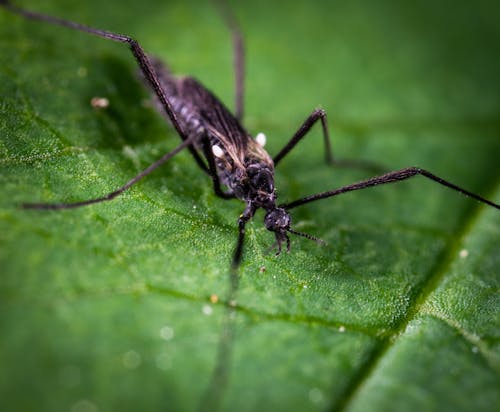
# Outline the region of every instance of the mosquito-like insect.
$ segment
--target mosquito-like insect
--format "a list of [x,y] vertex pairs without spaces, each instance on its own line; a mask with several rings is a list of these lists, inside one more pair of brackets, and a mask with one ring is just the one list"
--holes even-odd
[[234,115],[207,89],[193,77],[176,77],[159,61],[147,55],[137,41],[129,36],[92,28],[81,24],[29,11],[15,6],[6,0],[0,0],[0,5],[12,12],[30,19],[39,20],[81,31],[103,38],[127,44],[138,64],[145,82],[152,88],[159,107],[163,110],[181,138],[182,143],[116,190],[101,197],[73,203],[26,203],[22,207],[32,209],[63,209],[74,208],[112,200],[184,149],[188,149],[198,165],[212,179],[215,195],[225,199],[239,199],[247,204],[238,221],[239,234],[232,259],[233,273],[241,264],[246,224],[260,207],[266,211],[264,223],[267,230],[274,232],[278,255],[284,242],[290,251],[289,233],[320,242],[315,236],[292,229],[290,210],[302,205],[348,192],[401,181],[420,175],[500,210],[499,205],[418,167],[411,167],[379,175],[363,181],[309,196],[287,203],[277,204],[274,180],[274,169],[285,156],[304,138],[315,123],[321,121],[324,139],[326,158],[329,163],[335,163],[332,154],[325,110],[315,109],[302,124],[289,141],[273,158],[263,148],[265,138],[260,133],[254,140],[241,124],[243,113],[243,62],[244,58],[242,37],[233,17],[225,15],[233,36],[236,79],[236,109]]
[[[317,109],[310,114],[283,148],[273,158],[265,151],[263,135],[257,135],[255,139],[242,127],[244,80],[244,58],[242,37],[235,20],[226,8],[225,18],[231,30],[234,44],[235,76],[235,111],[234,115],[208,90],[193,77],[176,77],[161,63],[147,55],[137,41],[128,36],[93,28],[69,21],[33,12],[14,6],[7,0],[0,0],[0,6],[24,17],[78,30],[103,38],[127,44],[139,66],[144,80],[152,89],[158,106],[167,117],[183,142],[116,190],[101,197],[73,203],[29,203],[21,205],[28,209],[49,209],[54,210],[74,208],[112,200],[184,149],[188,149],[199,167],[211,178],[215,195],[225,199],[239,199],[247,205],[238,220],[238,238],[232,257],[230,272],[230,285],[216,363],[210,383],[200,404],[201,410],[215,410],[221,399],[223,388],[227,385],[227,381],[234,328],[232,322],[236,292],[238,288],[238,271],[242,258],[246,224],[260,207],[265,210],[264,225],[269,231],[274,232],[277,254],[281,252],[284,243],[290,251],[290,233],[320,242],[315,236],[293,230],[290,210],[299,206],[345,193],[384,184],[399,182],[419,175],[500,210],[499,205],[420,168],[411,167],[378,175],[369,179],[335,189],[315,194],[287,203],[277,204],[274,180],[274,170],[279,163],[307,134],[317,121],[321,121],[327,163],[342,164],[333,158],[330,141],[325,110]],[[373,169],[373,163],[346,161],[343,164]]]

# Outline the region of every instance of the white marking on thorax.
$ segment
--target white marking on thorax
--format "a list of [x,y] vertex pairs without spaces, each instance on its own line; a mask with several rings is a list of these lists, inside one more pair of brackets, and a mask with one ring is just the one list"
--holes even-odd
[[256,143],[257,142],[260,146],[264,147],[266,143],[266,137],[264,133],[260,132],[255,136]]
[[212,152],[216,157],[221,158],[224,156],[224,151],[217,145],[213,145],[212,148]]
[[99,109],[103,109],[108,107],[109,105],[109,99],[105,97],[93,97],[90,102],[92,107]]

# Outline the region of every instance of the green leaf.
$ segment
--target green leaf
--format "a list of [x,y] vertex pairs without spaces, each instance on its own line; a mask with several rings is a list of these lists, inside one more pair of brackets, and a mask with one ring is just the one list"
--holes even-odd
[[[500,213],[422,178],[348,194],[292,210],[295,228],[326,240],[326,247],[294,236],[290,255],[266,253],[274,238],[263,226],[260,212],[249,226],[234,314],[226,324],[234,335],[226,358],[216,358],[226,311],[230,259],[237,236],[237,219],[245,205],[215,197],[208,179],[184,152],[112,202],[61,212],[19,210],[16,205],[23,202],[77,201],[99,196],[113,190],[179,143],[178,137],[148,102],[148,94],[136,76],[137,68],[126,46],[14,16],[0,8],[0,268],[0,397],[6,410],[69,411],[124,410],[192,410],[203,406],[207,387],[221,410],[490,411],[500,408],[500,317],[499,313]],[[500,99],[498,76],[500,69],[498,7],[495,3],[437,2],[266,2],[260,0],[233,4],[247,43],[246,126],[251,133],[266,131],[270,153],[277,153],[315,106],[326,108],[337,157],[374,160],[392,169],[417,165],[499,203]],[[146,50],[166,60],[175,72],[195,75],[232,107],[231,37],[212,3],[150,1],[146,2],[86,1],[69,9],[62,4],[45,5],[18,0],[24,7],[137,37]],[[320,127],[316,128],[279,166],[275,179],[283,202],[369,177],[365,171],[325,167]],[[109,98],[110,108],[96,111],[89,103],[95,95]],[[211,381],[215,367],[228,370],[228,381]]]

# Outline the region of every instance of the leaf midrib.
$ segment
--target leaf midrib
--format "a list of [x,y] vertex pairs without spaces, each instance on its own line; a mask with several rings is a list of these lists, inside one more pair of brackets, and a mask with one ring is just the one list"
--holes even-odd
[[[382,340],[377,343],[369,356],[344,390],[344,394],[338,397],[339,401],[326,408],[332,412],[341,412],[347,410],[350,405],[365,384],[375,372],[385,355],[398,341],[405,333],[407,326],[419,315],[426,315],[426,311],[421,311],[428,298],[441,284],[457,256],[464,238],[472,231],[481,215],[487,211],[487,206],[477,203],[463,219],[463,224],[459,226],[455,232],[455,236],[450,237],[448,245],[439,255],[434,266],[429,272],[430,274],[422,284],[420,291],[412,295],[411,301],[406,312]],[[487,191],[491,195],[486,198],[491,198],[500,185],[496,184],[491,190]],[[483,352],[483,345],[478,345],[479,352],[488,360],[488,354]],[[460,332],[461,337],[465,335]]]

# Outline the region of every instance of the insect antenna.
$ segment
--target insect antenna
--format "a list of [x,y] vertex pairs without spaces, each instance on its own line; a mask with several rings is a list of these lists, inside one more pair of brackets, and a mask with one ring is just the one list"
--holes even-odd
[[324,245],[326,242],[319,238],[315,236],[311,235],[307,233],[299,232],[292,229],[288,229],[287,231],[292,234],[307,238],[308,239],[316,242],[316,243]]
[[[327,244],[323,240],[312,235],[305,233],[296,231],[289,228],[285,230],[292,234],[300,236],[316,242],[319,244]],[[283,239],[280,240],[276,240],[267,250],[267,253],[269,253],[277,247],[277,251],[274,255],[279,256],[282,251],[282,245]],[[291,249],[291,242],[289,236],[286,235],[285,239],[286,243],[286,249],[289,253]]]

